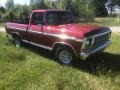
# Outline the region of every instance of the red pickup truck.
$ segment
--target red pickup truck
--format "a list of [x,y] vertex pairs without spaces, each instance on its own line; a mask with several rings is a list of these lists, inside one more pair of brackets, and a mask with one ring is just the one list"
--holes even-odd
[[111,41],[109,39],[111,36],[111,30],[109,29],[110,28],[91,25],[79,24],[75,23],[75,19],[73,15],[68,11],[54,10],[33,10],[30,17],[29,22],[18,22],[20,23],[7,22],[5,25],[6,30],[6,34],[7,36],[11,36],[14,40],[15,41],[15,45],[18,47],[20,46],[22,42],[28,43],[42,48],[50,50],[55,52],[55,56],[60,63],[65,64],[69,64],[73,62],[76,57],[81,59],[86,60],[87,57],[95,53],[102,51],[111,44]]

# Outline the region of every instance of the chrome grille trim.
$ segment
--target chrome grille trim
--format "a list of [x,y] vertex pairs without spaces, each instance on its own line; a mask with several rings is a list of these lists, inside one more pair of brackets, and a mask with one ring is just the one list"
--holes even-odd
[[86,39],[98,37],[103,35],[111,33],[111,31],[107,31],[109,32],[100,33],[102,34],[97,34],[92,36],[86,37]]
[[111,33],[111,31],[109,31],[107,32],[95,35],[94,37],[96,37],[104,35]]
[[[87,37],[84,39],[83,45],[82,45],[81,52],[91,51],[92,49],[95,49],[95,48],[99,47],[108,41],[109,41],[109,38],[106,38],[107,39],[100,43],[97,46],[95,42],[96,42],[98,37],[101,37],[103,39],[102,36],[106,35],[111,33],[111,31],[104,32],[105,33],[97,34],[97,35],[93,35],[93,36]],[[85,47],[85,42],[88,39],[92,38],[92,42],[91,42],[91,45],[89,47]],[[108,39],[108,40],[107,40]]]
[[95,53],[99,51],[101,51],[105,49],[107,47],[113,42],[109,41],[99,47],[94,49],[94,50],[91,51],[87,53],[83,52],[80,53],[80,57],[82,60],[86,60],[86,58]]

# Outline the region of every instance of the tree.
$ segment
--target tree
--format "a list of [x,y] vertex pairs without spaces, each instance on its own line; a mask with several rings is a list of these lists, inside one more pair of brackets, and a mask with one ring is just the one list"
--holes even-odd
[[14,5],[14,0],[7,0],[6,5],[6,7],[7,9],[14,8],[15,4]]
[[45,0],[30,0],[30,5],[31,5],[33,9],[46,9],[47,7],[45,3]]
[[113,15],[117,16],[118,18],[117,22],[118,21],[119,23],[120,15],[120,1],[118,0],[108,0],[107,5],[108,9],[109,9],[112,16],[114,16],[112,15],[114,10],[115,12],[117,9],[117,13]]
[[108,0],[92,0],[93,5],[95,6],[96,10],[95,9],[96,13],[95,11],[96,16],[107,16],[108,14],[108,12],[105,4],[106,4]]
[[53,1],[47,0],[48,1],[50,2],[46,4],[49,4],[47,6],[53,9],[67,10],[72,12],[74,15],[75,16],[84,19],[82,18],[87,18],[88,20],[91,19],[92,20],[95,15],[94,9],[95,10],[94,6],[92,4],[91,0],[83,0],[85,1],[81,0],[53,0],[55,1],[51,0]]
[[5,8],[4,7],[0,7],[0,11],[1,13],[5,13]]
[[115,8],[117,5],[119,9],[120,5],[120,1],[118,0],[108,0],[108,2],[106,4],[107,7],[111,14],[112,14],[112,13],[115,9]]
[[25,5],[19,5],[19,4],[15,6],[15,11],[16,15],[15,13],[16,20],[21,20],[22,21],[26,19],[29,15],[31,11],[31,8],[29,6]]

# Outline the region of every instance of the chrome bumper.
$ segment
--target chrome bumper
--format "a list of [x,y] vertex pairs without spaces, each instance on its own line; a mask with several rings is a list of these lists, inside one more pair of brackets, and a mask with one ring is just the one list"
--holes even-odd
[[95,53],[103,50],[107,47],[113,42],[109,41],[104,44],[95,49],[90,51],[91,52],[86,53],[82,52],[84,53],[80,53],[80,59],[85,60],[86,60],[87,57]]

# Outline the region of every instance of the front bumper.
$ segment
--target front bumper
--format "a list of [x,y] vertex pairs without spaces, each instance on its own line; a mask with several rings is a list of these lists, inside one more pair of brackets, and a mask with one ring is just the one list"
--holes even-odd
[[93,50],[89,51],[91,52],[83,53],[85,52],[80,53],[80,59],[85,60],[86,60],[86,58],[93,54],[96,54],[94,53],[102,51],[112,43],[111,41],[107,41],[106,43]]

